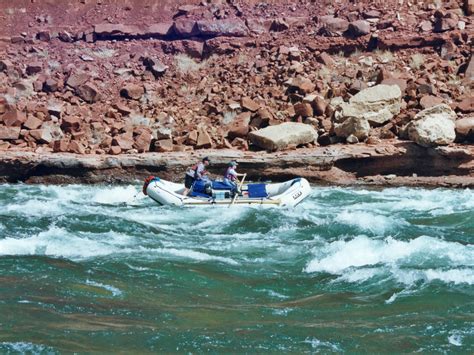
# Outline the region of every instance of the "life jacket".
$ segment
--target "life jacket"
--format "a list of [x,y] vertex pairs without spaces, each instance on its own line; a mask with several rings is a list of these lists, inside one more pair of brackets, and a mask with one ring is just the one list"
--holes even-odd
[[155,179],[155,176],[148,176],[144,181],[143,188],[142,190],[144,195],[147,195],[147,188],[150,183]]
[[[186,173],[194,179],[196,179],[196,175],[198,167],[200,163],[196,163],[198,164],[193,165],[190,170]],[[203,170],[201,174],[201,175],[205,175],[207,174],[207,170]],[[192,175],[191,174],[192,171]]]
[[233,182],[234,180],[235,182],[236,178],[234,175],[230,174],[230,170],[234,169],[232,167],[228,167],[225,172],[224,175],[224,179],[226,179]]

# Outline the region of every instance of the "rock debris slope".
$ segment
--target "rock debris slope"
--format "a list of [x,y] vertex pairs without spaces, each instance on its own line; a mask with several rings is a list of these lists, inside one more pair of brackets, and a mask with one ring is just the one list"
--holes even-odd
[[[231,149],[245,151],[309,148],[339,144],[382,144],[385,139],[411,140],[425,147],[457,143],[472,144],[474,105],[474,62],[472,58],[473,10],[471,1],[420,2],[390,1],[375,4],[371,1],[264,2],[250,1],[153,1],[69,0],[60,2],[27,0],[14,2],[1,0],[0,57],[0,150],[101,155],[135,154],[149,152],[184,152],[209,149]],[[313,139],[283,139],[284,144],[266,145],[257,139],[267,128],[290,122],[307,125]]]

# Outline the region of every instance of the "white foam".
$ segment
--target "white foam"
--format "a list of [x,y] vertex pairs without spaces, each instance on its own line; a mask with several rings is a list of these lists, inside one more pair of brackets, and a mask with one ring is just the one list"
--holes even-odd
[[452,213],[455,210],[467,210],[473,207],[474,192],[468,189],[464,190],[432,189],[433,190],[423,189],[418,189],[401,188],[397,189],[385,189],[383,194],[391,199],[390,208],[393,211],[407,211],[428,212],[433,216]]
[[[132,185],[111,187],[105,186],[94,186],[72,185],[63,186],[49,185],[29,186],[25,185],[20,188],[11,203],[6,206],[6,211],[10,213],[16,213],[21,215],[38,216],[73,214],[84,213],[83,206],[92,203],[115,206],[123,204],[141,205],[144,201],[149,202],[149,199],[141,193],[137,187]],[[89,212],[97,210],[92,205],[87,208]]]
[[286,316],[295,309],[291,308],[275,308],[277,309],[272,309],[272,314],[280,316]]
[[28,200],[17,203],[8,204],[4,211],[8,214],[14,214],[30,216],[53,216],[60,215],[64,214],[66,210],[60,204],[58,201],[42,200],[32,198]]
[[11,351],[21,353],[29,353],[38,354],[44,352],[54,352],[54,349],[40,344],[36,344],[29,342],[0,342],[0,349],[6,349],[7,353]]
[[276,292],[272,290],[266,290],[269,295],[270,296],[276,298],[282,299],[286,299],[289,298],[289,297],[280,293]]
[[119,289],[113,286],[104,284],[97,282],[89,280],[86,280],[86,284],[92,286],[102,288],[112,293],[112,296],[116,297],[122,295],[122,291]]
[[400,220],[397,221],[392,218],[379,214],[372,213],[364,211],[350,210],[346,209],[339,213],[333,221],[344,223],[353,226],[355,226],[362,230],[367,231],[378,234],[383,234],[387,231],[392,229],[400,223]]
[[399,292],[394,293],[390,298],[385,301],[386,304],[390,304],[394,302],[399,296],[403,296],[413,294],[414,292],[414,290],[410,289],[405,289]]
[[187,249],[164,248],[148,249],[144,248],[143,250],[149,253],[153,253],[164,254],[186,258],[195,260],[200,261],[210,261],[212,260],[230,264],[233,265],[238,265],[239,263],[234,260],[230,258],[210,255],[206,253],[196,251]]
[[372,239],[365,236],[358,236],[348,241],[340,240],[330,243],[323,247],[315,250],[316,257],[309,262],[305,269],[306,272],[327,272],[333,274],[342,274],[345,270],[349,268],[375,265],[380,264],[409,265],[415,263],[419,263],[424,260],[441,260],[448,259],[452,264],[459,265],[474,265],[474,246],[444,241],[433,237],[423,236],[407,241],[402,241],[389,237],[383,240]]
[[16,238],[8,237],[0,240],[0,255],[44,255],[74,259],[80,259],[108,255],[123,251],[121,246],[127,245],[133,242],[133,238],[125,235],[112,232],[100,235],[100,239],[96,240],[92,239],[95,235],[79,234],[72,234],[64,229],[54,226],[45,231],[33,236],[22,238]]
[[130,265],[129,263],[125,263],[126,267],[127,266],[131,269],[137,271],[146,271],[151,269],[146,267],[141,267]]
[[329,348],[331,350],[337,352],[341,352],[342,350],[338,344],[333,343],[319,340],[320,339],[314,338],[310,338],[312,339],[307,339],[302,343],[306,343],[310,344],[313,349]]
[[462,344],[463,336],[459,334],[453,334],[449,336],[448,337],[448,342],[453,345],[458,346],[462,346]]
[[104,204],[109,204],[113,205],[123,203],[131,203],[135,202],[140,199],[143,199],[147,196],[145,196],[133,186],[130,185],[128,186],[109,187],[105,186],[93,195],[91,200],[94,202]]
[[362,269],[358,269],[348,270],[341,276],[337,278],[334,282],[340,282],[342,281],[352,283],[364,282],[374,277],[379,274],[382,270],[375,268],[360,268]]
[[[351,206],[352,210],[359,211],[384,211],[394,213],[405,212],[425,212],[435,216],[452,213],[453,211],[470,210],[474,207],[474,190],[467,189],[463,190],[439,189],[387,188],[379,191],[373,190],[350,189],[344,188],[315,188],[316,193],[316,199],[321,198],[328,201],[334,197],[330,196],[334,194],[340,195],[341,194],[351,197],[347,199],[337,197],[345,204],[340,206],[330,205],[331,210],[334,207],[338,208]],[[363,199],[368,195],[372,201],[368,202],[357,201],[353,201],[353,196],[359,196]]]
[[456,268],[454,269],[446,270],[438,269],[416,270],[397,270],[394,274],[395,278],[400,282],[406,284],[412,284],[418,281],[430,282],[435,281],[440,281],[445,283],[462,284],[474,285],[474,270],[467,268]]

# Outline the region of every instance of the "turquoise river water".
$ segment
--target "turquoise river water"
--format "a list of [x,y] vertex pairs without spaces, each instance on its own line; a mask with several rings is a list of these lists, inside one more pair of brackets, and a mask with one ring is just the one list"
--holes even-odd
[[127,353],[211,352],[218,353],[414,352],[433,353],[443,352],[474,353],[474,190],[392,188],[377,190],[325,187],[314,187],[311,196],[294,209],[233,207],[177,208],[161,207],[142,195],[134,199],[141,186],[56,186],[0,185],[0,353],[122,352]]

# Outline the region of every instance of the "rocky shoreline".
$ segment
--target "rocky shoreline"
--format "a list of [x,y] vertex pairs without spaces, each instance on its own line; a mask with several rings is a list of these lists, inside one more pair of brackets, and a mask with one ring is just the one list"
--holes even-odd
[[280,179],[302,175],[314,183],[388,185],[473,186],[474,109],[473,2],[468,0],[409,2],[390,0],[380,4],[370,1],[310,2],[209,0],[201,1],[136,0],[118,1],[88,0],[66,0],[60,3],[23,0],[13,3],[0,0],[5,11],[0,16],[4,26],[0,27],[0,182],[51,183],[81,182],[85,183],[130,182],[153,173],[172,180],[180,179],[184,170],[200,156],[211,155],[215,163],[213,173],[220,173],[228,159],[238,159],[254,179]]
[[272,153],[260,152],[244,152],[236,150],[209,150],[197,152],[144,153],[115,156],[111,155],[80,155],[68,153],[39,154],[32,152],[6,152],[0,156],[0,182],[14,182],[57,184],[72,183],[92,183],[96,184],[123,183],[135,183],[149,175],[154,175],[174,181],[180,181],[186,169],[206,154],[213,161],[209,171],[216,176],[220,175],[229,160],[234,159],[240,162],[239,170],[248,174],[248,178],[253,181],[266,180],[279,181],[299,176],[307,178],[312,184],[387,186],[420,186],[473,188],[474,184],[474,145],[456,145],[434,148],[424,148],[414,143],[395,140],[387,140],[381,145],[354,144],[349,146],[340,144],[331,146]]

